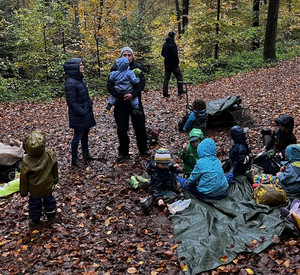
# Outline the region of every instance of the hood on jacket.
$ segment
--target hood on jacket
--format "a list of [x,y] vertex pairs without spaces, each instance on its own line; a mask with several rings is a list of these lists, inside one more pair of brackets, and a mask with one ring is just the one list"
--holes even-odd
[[233,138],[234,143],[245,144],[246,144],[246,142],[245,131],[243,127],[236,125],[232,127],[230,132],[231,134],[232,140]]
[[174,42],[174,38],[170,37],[167,37],[166,39],[166,43],[173,43]]
[[287,147],[285,151],[287,157],[289,162],[291,163],[292,162],[300,161],[300,144],[292,144],[288,146]]
[[80,64],[82,61],[82,59],[80,58],[72,58],[64,63],[64,70],[67,75],[71,77],[78,77],[82,78],[83,77],[82,72],[81,74],[79,70],[80,68]]
[[24,141],[24,148],[27,154],[34,157],[42,156],[45,150],[45,146],[46,142],[45,135],[43,132],[38,131],[34,131],[26,137]]
[[281,125],[285,127],[287,133],[292,133],[294,125],[294,118],[288,115],[283,115],[281,116],[275,120],[275,122],[277,126]]
[[197,140],[199,137],[201,141],[202,139],[203,141],[204,137],[203,133],[201,129],[194,128],[190,131],[189,136],[190,142],[194,140]]
[[217,156],[216,145],[216,144],[213,139],[207,138],[206,138],[198,145],[197,150],[200,159],[201,158],[211,156]]
[[117,60],[117,67],[119,71],[124,71],[128,69],[129,67],[129,60],[127,58],[123,57],[119,58]]

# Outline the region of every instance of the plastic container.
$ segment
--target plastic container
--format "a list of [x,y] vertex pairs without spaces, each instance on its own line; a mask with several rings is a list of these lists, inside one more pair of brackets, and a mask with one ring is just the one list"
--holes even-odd
[[186,199],[188,200],[179,200],[169,205],[169,211],[171,214],[175,214],[177,212],[181,212],[189,206],[191,202],[191,199]]

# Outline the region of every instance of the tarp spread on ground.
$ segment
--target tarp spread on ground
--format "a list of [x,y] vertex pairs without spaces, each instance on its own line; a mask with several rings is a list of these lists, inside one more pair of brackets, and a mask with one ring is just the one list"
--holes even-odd
[[174,239],[181,244],[177,247],[178,258],[181,265],[187,265],[187,269],[186,274],[195,274],[216,268],[221,265],[227,264],[236,258],[239,253],[244,252],[248,252],[259,253],[271,244],[273,235],[280,235],[285,228],[292,229],[292,226],[280,218],[279,207],[271,207],[264,205],[257,205],[252,194],[252,187],[244,177],[238,177],[235,182],[230,188],[230,193],[227,197],[220,200],[199,200],[189,193],[186,193],[188,198],[192,199],[190,206],[180,214],[171,215],[174,228]]

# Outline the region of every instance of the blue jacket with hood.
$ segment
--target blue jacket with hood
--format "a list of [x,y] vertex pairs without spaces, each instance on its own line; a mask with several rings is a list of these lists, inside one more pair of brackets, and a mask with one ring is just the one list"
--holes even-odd
[[80,64],[83,60],[80,58],[73,58],[65,62],[64,67],[65,73],[69,76],[66,80],[65,87],[66,99],[69,110],[68,109],[69,117],[69,126],[74,129],[78,130],[87,129],[91,127],[96,125],[93,113],[93,107],[92,109],[93,102],[89,96],[87,87],[82,74],[79,70]]
[[300,144],[298,144],[288,145],[285,151],[286,155],[288,159],[288,163],[286,166],[286,170],[278,175],[279,183],[285,190],[288,195],[291,195],[299,197],[300,195]]
[[250,155],[251,151],[248,146],[245,135],[244,130],[241,126],[233,126],[231,129],[231,136],[234,142],[234,144],[230,150],[229,155],[231,163],[231,167],[230,172],[234,173],[234,175],[245,175],[246,170],[250,170],[251,164],[251,159]]
[[140,78],[136,77],[135,73],[131,70],[129,68],[129,62],[127,58],[123,57],[117,59],[117,71],[112,71],[110,74],[109,80],[114,82],[115,84],[115,89],[119,92],[121,92],[125,94],[128,93],[132,93],[133,91],[133,86],[134,84],[138,84],[140,82]]
[[209,138],[205,138],[198,146],[197,149],[199,157],[195,166],[188,180],[188,184],[191,186],[196,186],[199,192],[209,196],[216,196],[224,194],[229,187],[229,185],[226,178],[220,162],[217,157],[217,153],[215,141]]

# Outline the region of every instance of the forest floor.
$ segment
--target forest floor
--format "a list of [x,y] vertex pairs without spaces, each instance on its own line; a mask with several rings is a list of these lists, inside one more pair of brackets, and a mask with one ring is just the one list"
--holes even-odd
[[[144,190],[135,191],[130,188],[129,181],[131,175],[145,173],[145,163],[150,159],[139,156],[131,125],[130,128],[130,159],[116,164],[118,142],[113,114],[105,111],[106,98],[93,98],[97,125],[90,131],[90,146],[91,154],[98,157],[97,161],[82,164],[74,169],[70,164],[70,143],[73,132],[68,126],[67,106],[64,99],[57,99],[50,102],[40,103],[23,102],[19,103],[0,103],[0,141],[5,142],[12,138],[21,140],[33,130],[43,130],[46,134],[48,147],[53,149],[58,159],[60,179],[53,192],[57,200],[57,218],[55,223],[50,225],[43,219],[41,226],[35,229],[28,229],[28,201],[17,193],[0,200],[0,274],[170,274],[183,274],[177,259],[172,223],[168,213],[155,208],[148,217],[144,215],[139,203],[140,199],[148,195]],[[279,62],[276,66],[202,84],[189,86],[189,103],[200,97],[208,101],[231,95],[241,95],[243,105],[249,108],[256,122],[255,127],[249,128],[248,141],[254,153],[258,153],[263,146],[259,130],[268,127],[274,129],[275,125],[274,120],[281,114],[291,114],[295,119],[295,135],[300,141],[300,91],[300,57],[291,61]],[[159,144],[150,149],[153,154],[158,147],[169,148],[175,161],[180,162],[177,157],[177,153],[188,139],[187,134],[179,133],[177,126],[179,119],[185,114],[186,96],[178,97],[176,89],[170,88],[171,98],[162,98],[162,90],[146,90],[143,94],[143,103],[147,119],[147,127],[154,127],[160,130]],[[259,275],[259,266],[264,265],[269,270],[269,274],[300,274],[295,265],[299,261],[300,237],[282,235],[280,240],[259,254],[246,253],[244,265],[232,263],[202,274],[252,274],[250,270]],[[207,136],[216,140],[219,158],[226,157],[232,144],[228,127],[208,130]]]

